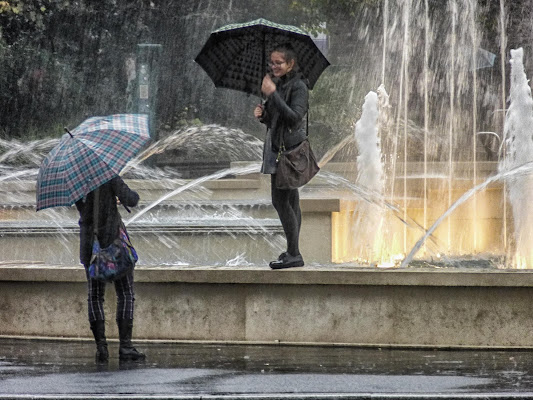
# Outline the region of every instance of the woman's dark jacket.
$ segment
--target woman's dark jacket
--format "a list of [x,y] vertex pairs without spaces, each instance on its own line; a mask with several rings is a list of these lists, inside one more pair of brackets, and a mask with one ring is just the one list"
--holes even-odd
[[[138,193],[130,189],[124,181],[118,176],[98,187],[99,195],[98,220],[98,239],[101,247],[107,247],[118,237],[121,220],[117,205],[117,197],[123,205],[130,207],[137,206],[139,199]],[[92,254],[93,234],[93,208],[95,191],[91,191],[84,199],[75,202],[80,215],[79,223],[80,227],[80,261],[86,268],[90,263],[90,259]]]
[[283,137],[283,142],[286,149],[294,147],[306,139],[307,135],[307,127],[304,118],[308,109],[308,88],[300,73],[292,71],[279,79],[276,83],[276,91],[268,97],[261,120],[269,128],[271,136],[273,151],[278,151],[282,135]]

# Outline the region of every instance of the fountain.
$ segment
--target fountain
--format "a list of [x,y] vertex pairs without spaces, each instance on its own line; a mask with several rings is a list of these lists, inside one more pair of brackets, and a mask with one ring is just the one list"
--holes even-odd
[[[130,186],[141,193],[142,203],[137,212],[131,216],[124,214],[123,218],[132,236],[138,236],[135,244],[142,255],[139,265],[217,265],[229,263],[243,253],[242,261],[257,263],[266,262],[269,252],[279,252],[281,245],[281,229],[265,197],[257,196],[251,199],[241,195],[229,199],[215,192],[231,191],[232,180],[228,181],[229,188],[217,188],[223,177],[249,175],[257,172],[262,150],[261,142],[239,130],[209,125],[198,128],[185,129],[153,144],[123,169],[124,177],[130,182]],[[78,263],[78,241],[77,212],[74,207],[49,209],[34,213],[36,168],[15,168],[10,171],[6,170],[2,196],[2,242],[1,261],[11,261],[74,265]],[[200,154],[205,150],[198,147],[206,137],[210,137],[211,145],[220,152],[236,152],[235,141],[239,142],[239,156],[257,160],[254,163],[226,169],[191,180],[176,178],[175,172],[146,167],[139,161],[154,154],[167,152],[167,156],[171,157],[175,147]],[[8,155],[19,162],[29,154],[35,159],[39,158],[34,145],[25,147],[17,143],[4,142],[6,159]],[[31,250],[24,245],[18,245],[21,237],[37,238],[42,247]],[[235,250],[232,245],[236,237],[251,237]],[[258,193],[263,189],[252,180],[251,185],[243,191]],[[51,140],[43,148],[49,150],[57,141]],[[240,180],[236,185],[248,183]],[[263,240],[254,240],[258,236]],[[233,191],[238,192],[238,186]]]
[[[302,190],[302,199],[313,216],[322,207],[323,215],[304,229],[303,246],[312,253],[305,258],[317,264],[392,266],[415,264],[451,265],[462,258],[488,261],[487,265],[500,268],[528,267],[523,256],[511,256],[513,245],[521,255],[530,241],[530,234],[521,233],[529,223],[525,218],[512,218],[513,213],[525,215],[519,208],[521,184],[508,187],[509,200],[503,194],[505,182],[498,180],[482,191],[477,191],[445,218],[440,217],[466,192],[497,172],[497,157],[502,168],[516,167],[526,157],[508,148],[506,153],[492,147],[504,143],[497,132],[503,130],[500,108],[505,108],[505,61],[506,37],[501,38],[501,87],[488,87],[483,67],[491,66],[480,61],[488,52],[480,48],[481,38],[476,22],[477,4],[472,0],[459,4],[456,0],[430,5],[427,0],[389,1],[382,5],[379,16],[382,26],[382,50],[377,89],[369,91],[353,133],[328,150],[322,158],[323,173]],[[143,204],[137,214],[124,217],[132,232],[140,233],[141,265],[205,264],[223,265],[237,259],[251,265],[262,265],[284,246],[281,232],[269,203],[268,182],[257,174],[254,165],[261,157],[261,141],[238,130],[212,125],[178,130],[153,144],[125,175],[142,194]],[[4,141],[0,164],[3,171],[3,208],[4,260],[75,264],[77,259],[75,212],[54,210],[31,217],[31,180],[42,156],[55,143],[52,139],[25,143]],[[328,223],[329,249],[314,251],[317,243],[306,244],[316,223]],[[40,238],[50,251],[30,253],[13,245],[25,234]],[[171,166],[181,158],[203,160],[193,165],[198,177],[183,179]],[[201,173],[202,164],[207,166],[215,152],[223,152],[228,165],[219,171]],[[167,169],[153,169],[139,161],[155,154]],[[378,44],[366,22],[359,27],[359,38]],[[248,238],[241,250],[231,251],[231,241],[238,234]],[[358,153],[351,160],[336,155],[354,143]],[[526,112],[519,109],[508,114],[505,135],[509,137],[513,118]],[[329,84],[340,75],[334,70],[325,74],[323,85]],[[199,251],[207,237],[211,255]],[[501,0],[500,21],[504,21],[505,3]],[[22,158],[27,168],[15,168]],[[512,234],[507,227],[512,219],[515,228]],[[526,155],[528,146],[518,146]],[[419,56],[414,49],[423,49]]]
[[[141,207],[123,217],[141,258],[137,267],[141,313],[151,316],[136,327],[146,338],[177,339],[407,344],[472,346],[533,345],[524,332],[531,328],[524,287],[531,285],[526,269],[531,268],[531,226],[527,204],[531,170],[531,138],[526,134],[533,121],[531,96],[522,60],[533,56],[516,49],[511,52],[510,104],[506,103],[507,52],[505,1],[500,0],[500,62],[481,47],[484,40],[476,22],[478,4],[474,1],[386,0],[377,11],[371,6],[357,17],[353,38],[365,55],[357,65],[358,54],[339,54],[338,65],[325,72],[311,96],[311,122],[324,116],[319,90],[332,91],[349,99],[347,106],[331,117],[337,123],[349,113],[352,125],[337,142],[320,151],[321,172],[301,190],[303,217],[301,248],[307,263],[306,268],[274,274],[265,265],[285,248],[282,229],[270,203],[269,180],[258,173],[263,133],[211,123],[168,130],[123,171],[131,187],[141,193]],[[58,139],[28,141],[0,140],[0,263],[7,277],[0,284],[8,299],[16,299],[17,282],[38,281],[60,295],[57,303],[71,301],[67,294],[84,281],[78,262],[77,215],[73,207],[34,213],[34,184],[39,162]],[[24,328],[30,317],[14,317],[1,324],[0,334],[15,334],[19,328],[38,335],[40,327]],[[80,318],[78,310],[49,325],[47,335],[58,336],[70,319]],[[187,164],[187,175],[182,174],[183,159],[203,161]],[[71,335],[84,335],[80,328],[72,327]],[[143,163],[152,156],[160,163]],[[27,244],[38,239],[40,248]],[[487,52],[489,62],[480,63]]]
[[[523,65],[523,48],[511,50],[511,75],[510,104],[506,116],[503,145],[505,146],[506,156],[501,162],[501,170],[505,171],[519,167],[532,161],[533,142],[531,135],[531,127],[533,123],[533,102],[530,89]],[[507,181],[507,189],[510,203],[513,212],[514,232],[514,243],[512,257],[516,266],[520,268],[530,268],[533,263],[531,244],[533,239],[533,233],[531,223],[531,212],[529,201],[533,183],[530,176],[524,175]]]
[[[486,265],[499,268],[523,268],[529,263],[519,262],[509,255],[514,244],[507,226],[514,212],[523,215],[513,204],[511,211],[507,206],[508,199],[503,195],[505,182],[498,178],[481,190],[475,190],[466,202],[456,203],[471,188],[476,187],[497,173],[499,159],[508,157],[501,149],[503,126],[503,110],[506,106],[505,79],[505,25],[501,23],[502,81],[491,87],[487,69],[493,69],[495,56],[481,48],[482,34],[477,25],[478,3],[473,1],[460,2],[450,1],[437,4],[412,0],[406,2],[388,1],[382,6],[383,44],[381,78],[383,87],[393,94],[386,99],[387,107],[380,110],[379,133],[385,179],[384,194],[402,213],[386,214],[384,223],[386,248],[373,250],[382,255],[373,257],[377,265],[390,265],[393,260],[403,259],[402,266],[419,264],[413,257],[414,252],[422,265],[449,266],[464,258],[472,265],[484,260]],[[355,261],[362,252],[354,246],[341,251],[344,262]],[[516,220],[514,236],[531,243],[523,229],[518,229]],[[364,224],[354,236],[362,243],[366,240]],[[370,228],[376,228],[375,212],[366,216]],[[505,21],[505,3],[501,1],[501,21]],[[353,225],[350,210],[345,217],[345,223]],[[371,26],[363,24],[360,33]],[[354,207],[360,210],[366,206],[359,204]]]

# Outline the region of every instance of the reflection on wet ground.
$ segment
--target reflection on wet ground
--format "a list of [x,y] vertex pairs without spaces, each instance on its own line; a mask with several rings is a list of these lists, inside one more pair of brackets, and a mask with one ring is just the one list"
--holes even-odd
[[420,394],[451,393],[461,394],[494,393],[523,396],[533,390],[533,351],[381,349],[371,348],[274,345],[241,345],[158,343],[140,343],[136,346],[147,354],[147,362],[119,364],[118,359],[118,343],[110,342],[111,359],[108,365],[100,366],[94,364],[94,345],[91,341],[0,339],[0,400],[10,395],[64,394],[147,394],[197,395],[260,394],[360,393],[416,393]]

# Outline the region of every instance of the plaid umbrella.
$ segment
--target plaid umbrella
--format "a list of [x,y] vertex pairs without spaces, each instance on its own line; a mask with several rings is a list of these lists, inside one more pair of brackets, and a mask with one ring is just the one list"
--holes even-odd
[[69,206],[90,192],[119,174],[122,169],[144,144],[150,140],[149,131],[148,116],[144,114],[117,114],[109,116],[89,118],[71,132],[64,134],[59,143],[47,156],[41,164],[37,179],[37,211],[48,207]]
[[296,52],[300,71],[308,81],[308,85],[311,90],[321,74],[330,64],[307,33],[295,26],[277,24],[264,19],[259,19],[250,22],[226,25],[212,32],[209,38],[195,60],[207,73],[217,87],[229,88],[261,96],[260,86],[267,70],[267,63],[270,54],[275,47],[281,44],[290,43]]

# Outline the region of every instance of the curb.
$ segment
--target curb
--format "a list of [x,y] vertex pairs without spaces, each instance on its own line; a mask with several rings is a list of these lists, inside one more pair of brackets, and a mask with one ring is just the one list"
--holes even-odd
[[221,395],[146,395],[36,395],[0,395],[0,400],[127,400],[228,400],[427,400],[492,400],[533,399],[533,392],[525,392],[523,393],[500,393],[450,394],[422,394],[418,393],[384,394],[358,393],[348,394],[261,394]]

